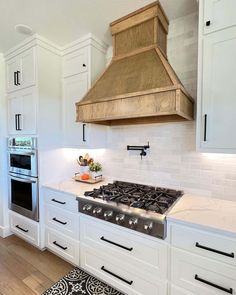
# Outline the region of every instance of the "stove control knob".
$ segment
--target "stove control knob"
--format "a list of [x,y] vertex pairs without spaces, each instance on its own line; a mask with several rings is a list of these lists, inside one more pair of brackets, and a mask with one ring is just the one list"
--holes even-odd
[[147,231],[151,231],[153,227],[153,222],[148,221],[150,222],[145,222],[144,225],[144,230]]
[[110,219],[113,215],[113,211],[109,210],[104,212],[104,217],[106,220]]
[[125,219],[125,215],[123,214],[118,214],[115,219],[118,224],[119,224],[123,223]]
[[96,215],[100,215],[102,212],[102,208],[100,207],[96,207],[95,209],[94,207],[93,214]]
[[129,220],[129,224],[131,228],[133,228],[137,226],[138,222],[138,218],[134,217],[133,217]]
[[89,204],[85,204],[87,205],[84,205],[82,209],[83,211],[87,211],[87,212],[91,211],[92,207],[93,206]]

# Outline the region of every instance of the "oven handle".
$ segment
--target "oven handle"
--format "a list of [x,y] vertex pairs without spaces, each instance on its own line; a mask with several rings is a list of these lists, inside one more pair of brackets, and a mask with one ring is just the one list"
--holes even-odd
[[25,156],[34,156],[37,154],[34,152],[30,152],[20,151],[10,150],[11,149],[8,150],[9,154],[13,154]]
[[37,181],[36,180],[32,180],[19,177],[15,177],[11,175],[10,176],[11,179],[25,183],[36,183]]

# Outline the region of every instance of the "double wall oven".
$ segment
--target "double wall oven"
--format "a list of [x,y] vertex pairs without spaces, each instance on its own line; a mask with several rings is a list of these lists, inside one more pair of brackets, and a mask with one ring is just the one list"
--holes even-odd
[[38,168],[37,145],[37,139],[32,137],[16,137],[8,139],[8,156],[9,178],[9,209],[34,220],[37,221],[39,220],[39,207],[38,178]]

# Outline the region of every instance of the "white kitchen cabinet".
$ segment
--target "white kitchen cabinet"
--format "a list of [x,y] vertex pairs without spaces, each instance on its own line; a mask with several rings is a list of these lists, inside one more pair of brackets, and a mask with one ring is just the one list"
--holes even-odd
[[224,263],[230,264],[236,267],[236,243],[235,239],[213,233],[206,231],[195,229],[188,227],[176,225],[172,225],[170,230],[171,236],[171,241],[173,246],[205,257],[214,259]]
[[[204,25],[203,20],[203,6],[205,2],[200,1],[200,14],[199,37],[199,63],[198,86],[198,105],[197,128],[197,147],[200,152],[215,152],[236,153],[236,136],[234,136],[234,132],[236,120],[235,80],[234,82],[236,58],[236,26],[234,26],[205,35],[202,34]],[[227,2],[225,1],[208,1],[211,2],[224,2],[227,7],[232,1]],[[221,12],[227,20],[225,9]],[[236,15],[234,12],[234,17],[236,21]]]
[[45,244],[47,248],[66,260],[75,265],[79,266],[79,222],[78,203],[76,200],[76,196],[71,194],[66,193],[47,188],[44,188],[42,194],[44,215],[45,233]]
[[167,274],[168,246],[164,241],[115,225],[81,214],[80,219],[80,266],[89,272],[93,273],[101,279],[128,294],[137,295],[149,294],[150,295],[163,295],[167,294]]
[[76,111],[75,104],[78,100],[78,96],[81,99],[86,92],[88,88],[88,75],[85,71],[85,73],[79,74],[65,78],[63,82],[63,96],[64,100],[63,117],[64,118],[63,123],[63,129],[65,145],[68,143],[72,146],[82,145],[86,146],[87,141],[86,126],[85,124],[79,123],[76,122]]
[[171,245],[170,252],[170,295],[203,295],[218,295],[226,293],[231,294],[235,294],[236,286],[236,273],[235,250],[236,241],[235,239],[222,234],[216,234],[215,232],[196,226],[186,224],[186,226],[174,222],[170,222],[168,227],[169,237]]
[[174,285],[176,285],[197,295],[210,295],[233,294],[233,290],[236,291],[236,268],[231,266],[190,253],[177,249],[172,248],[172,252],[171,273],[171,279]]
[[125,258],[121,260],[115,256],[112,256],[108,253],[103,251],[101,252],[96,248],[81,244],[80,247],[80,266],[87,271],[102,280],[120,290],[126,294],[133,295],[167,295],[167,281],[163,280],[159,280],[157,276],[155,280],[151,280],[147,279],[149,274],[145,272],[145,274],[134,266],[133,267],[126,263]]
[[83,48],[82,48],[64,56],[63,61],[63,76],[64,78],[68,77],[84,72],[88,71],[89,65],[88,57],[89,53],[89,48],[87,47]]
[[36,134],[36,97],[34,88],[30,88],[24,89],[13,93],[8,96],[8,130],[10,135],[25,134]]
[[40,247],[40,237],[39,239],[40,234],[40,230],[39,223],[25,217],[17,213],[10,211],[9,210],[10,224],[10,228],[12,232],[21,238],[34,245],[35,246]]
[[62,71],[63,91],[63,147],[80,148],[86,147],[95,148],[93,147],[100,148],[105,147],[106,143],[106,133],[107,127],[92,124],[78,123],[76,121],[76,108],[75,103],[79,101],[84,96],[91,86],[91,85],[100,74],[105,67],[105,56],[107,48],[106,44],[94,37],[94,36],[90,34],[70,44],[63,49]]
[[35,61],[36,57],[35,48],[28,48],[30,49],[25,50],[21,53],[17,55],[6,60],[6,74],[7,92],[10,92],[22,89],[34,85],[36,81],[36,63]]
[[236,8],[236,1],[234,0],[205,0],[204,3],[204,32],[205,34],[213,32],[217,30],[220,30],[231,26],[236,25],[236,18],[235,14]]
[[[44,146],[48,147],[50,145],[55,144],[59,145],[61,129],[61,53],[46,40],[35,34],[21,43],[17,46],[5,53],[7,80],[8,120],[8,131],[9,135],[32,135],[39,136],[38,147]],[[18,85],[14,85],[14,72],[18,72]]]
[[46,227],[45,234],[45,239],[46,247],[54,253],[64,259],[68,261],[74,265],[79,265],[79,242],[67,236],[66,236],[59,232],[54,230],[51,228]]
[[10,92],[18,89],[16,88],[20,86],[17,85],[17,79],[16,74],[17,76],[17,71],[19,71],[20,67],[20,61],[18,57],[14,57],[7,61],[6,62],[6,86],[7,92]]
[[125,260],[130,265],[134,266],[141,271],[147,273],[146,278],[153,276],[153,281],[157,277],[165,280],[167,277],[167,267],[168,247],[166,243],[161,240],[151,238],[147,238],[143,235],[140,236],[136,233],[129,230],[126,230],[122,227],[110,224],[105,221],[99,221],[92,217],[81,215],[80,220],[80,242],[91,247],[95,247],[98,251],[108,253],[112,256],[116,257],[119,261]]

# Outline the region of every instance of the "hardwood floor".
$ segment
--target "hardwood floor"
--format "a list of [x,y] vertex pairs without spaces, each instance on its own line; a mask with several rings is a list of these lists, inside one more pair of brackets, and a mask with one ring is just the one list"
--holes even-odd
[[13,235],[4,239],[0,237],[0,295],[31,295],[40,294],[47,289],[72,269],[74,267],[48,251],[41,251]]

